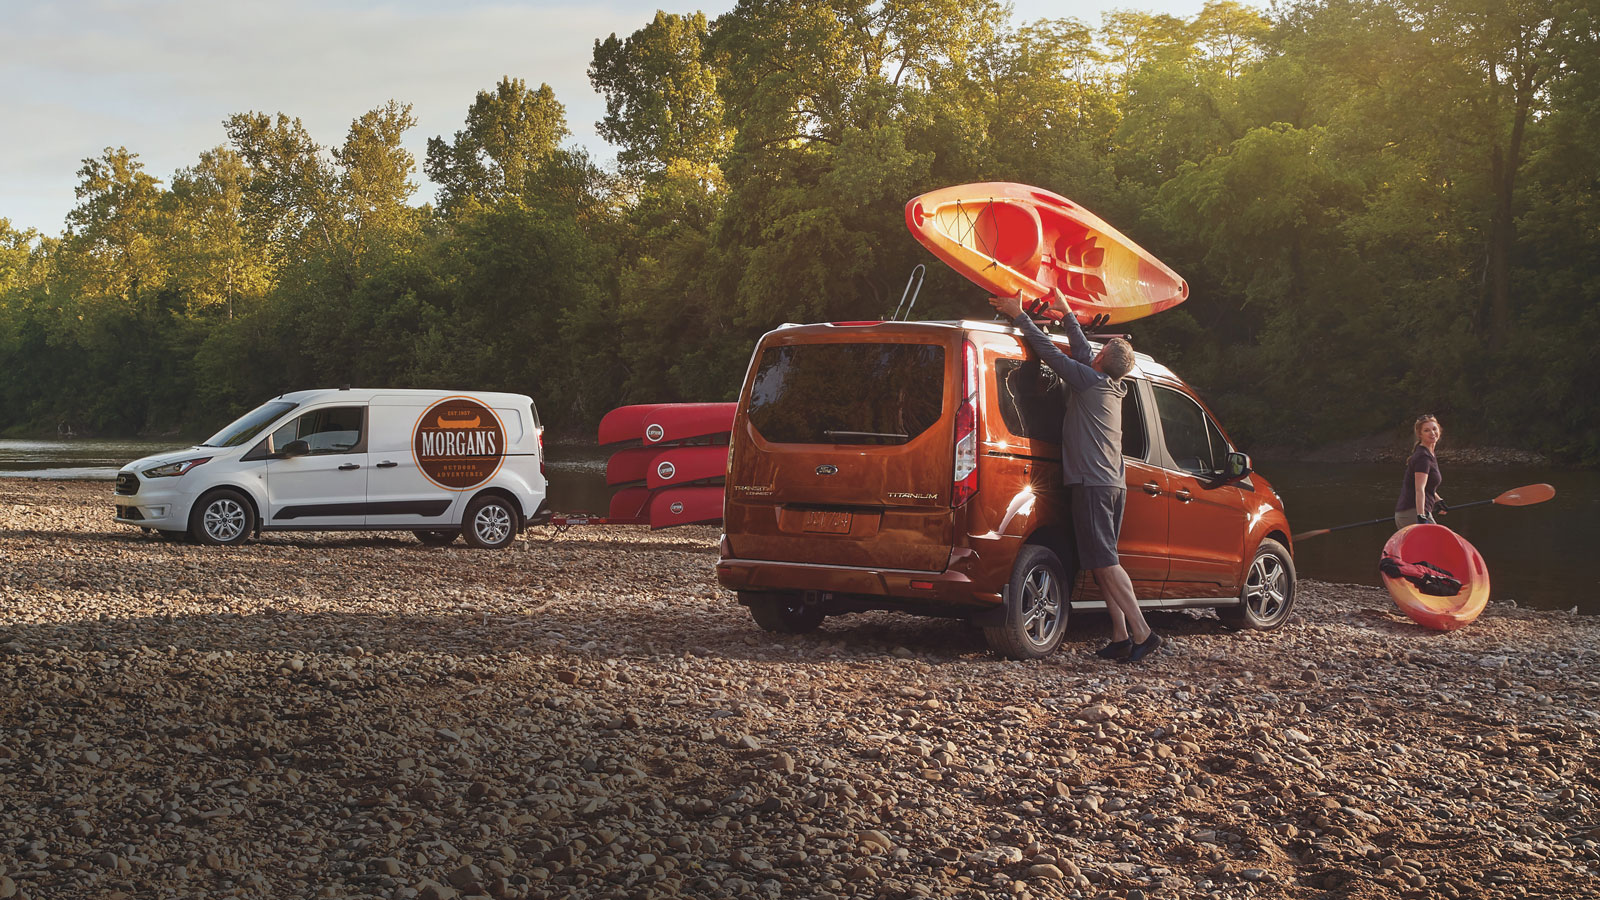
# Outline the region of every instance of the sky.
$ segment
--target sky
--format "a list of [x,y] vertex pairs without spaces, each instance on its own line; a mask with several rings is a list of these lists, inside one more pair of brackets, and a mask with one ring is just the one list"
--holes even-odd
[[[323,146],[339,145],[354,118],[393,99],[411,104],[418,123],[405,142],[417,161],[415,202],[431,200],[436,190],[421,169],[428,137],[455,135],[477,91],[491,90],[504,75],[550,85],[565,107],[572,141],[588,149],[598,163],[610,166],[616,151],[594,133],[605,105],[586,77],[595,41],[615,33],[625,37],[648,23],[658,8],[683,14],[699,9],[710,19],[734,7],[734,0],[677,6],[631,0],[564,2],[381,0],[0,0],[0,219],[53,236],[63,232],[83,160],[120,145],[139,155],[147,173],[167,184],[176,170],[195,164],[201,152],[227,142],[222,123],[231,114],[253,111],[297,117]],[[1097,25],[1107,9],[1130,8],[1191,18],[1203,7],[1203,0],[1012,0],[1016,22],[1069,15]]]

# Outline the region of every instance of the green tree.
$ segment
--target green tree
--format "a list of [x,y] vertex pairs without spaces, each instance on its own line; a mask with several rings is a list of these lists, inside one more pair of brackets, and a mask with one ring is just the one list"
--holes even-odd
[[717,72],[706,59],[705,44],[710,32],[703,12],[683,17],[658,11],[650,24],[621,41],[614,33],[604,41],[596,41],[589,75],[594,87],[606,98],[607,114],[596,126],[601,136],[621,147],[617,159],[624,172],[640,177],[660,178],[670,176],[696,178],[709,188],[720,184],[719,162],[731,144],[732,131],[724,124],[723,101],[717,90]]
[[248,229],[245,214],[245,194],[252,175],[241,156],[223,146],[202,153],[197,164],[176,172],[168,197],[168,257],[174,285],[185,298],[190,316],[218,310],[231,319],[240,300],[264,297],[271,280],[265,245]]
[[558,149],[561,141],[568,136],[564,107],[547,83],[531,91],[523,80],[506,77],[499,82],[494,92],[480,91],[469,109],[465,126],[450,143],[439,137],[429,138],[425,170],[430,178],[441,186],[440,205],[451,212],[471,199],[490,204],[507,197],[526,195],[529,180]]

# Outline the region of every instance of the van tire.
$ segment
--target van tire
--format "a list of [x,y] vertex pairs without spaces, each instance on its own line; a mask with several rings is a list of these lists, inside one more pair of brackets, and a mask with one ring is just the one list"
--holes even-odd
[[431,547],[444,547],[453,544],[462,533],[457,530],[414,530],[414,535],[425,545]]
[[1289,618],[1297,593],[1297,576],[1292,557],[1281,543],[1270,538],[1262,540],[1247,571],[1245,582],[1241,589],[1239,606],[1219,607],[1216,612],[1224,624],[1237,629],[1270,631],[1278,628]]
[[477,497],[467,507],[462,524],[462,531],[468,544],[476,548],[496,550],[509,547],[517,532],[517,512],[506,498],[495,494],[485,494]]
[[748,607],[755,622],[763,629],[770,632],[796,634],[814,631],[820,626],[826,615],[822,606],[815,601],[807,602],[805,594],[797,592],[754,592],[742,591],[738,593],[739,602]]
[[255,515],[253,506],[245,496],[236,490],[224,488],[204,495],[191,509],[189,533],[201,544],[213,546],[235,546],[243,543],[249,538],[255,527]]
[[1070,588],[1057,554],[1049,548],[1038,544],[1022,546],[1014,564],[1001,625],[984,627],[985,638],[992,651],[1007,658],[1020,660],[1041,658],[1054,651],[1062,641],[1068,621]]

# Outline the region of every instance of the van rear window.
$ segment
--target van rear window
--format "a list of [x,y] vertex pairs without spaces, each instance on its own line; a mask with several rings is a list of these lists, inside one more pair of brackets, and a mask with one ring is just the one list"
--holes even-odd
[[768,347],[762,354],[751,391],[749,421],[767,441],[779,443],[812,443],[895,445],[911,441],[939,421],[944,406],[945,354],[943,346],[918,344],[837,343]]

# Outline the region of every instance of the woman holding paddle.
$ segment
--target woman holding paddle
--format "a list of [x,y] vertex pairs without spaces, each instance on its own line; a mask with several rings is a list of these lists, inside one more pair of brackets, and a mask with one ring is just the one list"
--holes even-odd
[[1394,515],[1397,530],[1419,522],[1433,523],[1435,515],[1448,512],[1447,506],[1438,494],[1438,486],[1443,480],[1434,449],[1443,433],[1437,417],[1426,413],[1416,419],[1413,427],[1417,442],[1408,461]]

